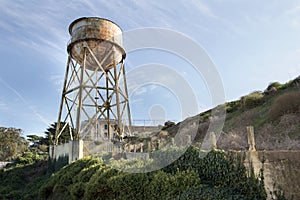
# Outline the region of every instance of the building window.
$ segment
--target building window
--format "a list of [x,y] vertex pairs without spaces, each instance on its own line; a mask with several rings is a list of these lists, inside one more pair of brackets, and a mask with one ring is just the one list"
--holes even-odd
[[104,126],[105,131],[106,130],[108,129],[108,125],[106,123]]

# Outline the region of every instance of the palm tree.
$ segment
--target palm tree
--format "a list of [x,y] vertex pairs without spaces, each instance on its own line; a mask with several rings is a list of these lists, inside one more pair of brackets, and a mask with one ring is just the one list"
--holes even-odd
[[[62,131],[58,139],[58,143],[57,144],[60,144],[69,142],[71,140],[71,133],[73,137],[74,137],[75,129],[71,128],[72,134],[71,132],[70,134],[70,129],[69,124],[66,124],[66,122],[60,122],[59,130]],[[55,122],[50,125],[45,132],[46,136],[46,137],[48,140],[50,145],[51,145],[55,144],[55,139],[57,123]],[[72,138],[74,139],[76,138]]]

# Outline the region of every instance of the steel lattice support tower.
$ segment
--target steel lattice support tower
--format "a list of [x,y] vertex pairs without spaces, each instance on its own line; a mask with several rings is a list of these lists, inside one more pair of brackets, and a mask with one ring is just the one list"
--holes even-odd
[[[119,138],[130,132],[131,120],[124,61],[126,54],[122,46],[122,31],[117,25],[109,20],[100,18],[93,17],[91,18],[80,18],[71,23],[69,30],[71,37],[68,47],[68,58],[63,87],[56,131],[55,143],[58,144],[58,139],[65,128],[70,127],[71,140],[75,139],[98,140],[104,139],[109,141],[117,137]],[[99,128],[104,122],[106,130],[106,136],[99,132]]]

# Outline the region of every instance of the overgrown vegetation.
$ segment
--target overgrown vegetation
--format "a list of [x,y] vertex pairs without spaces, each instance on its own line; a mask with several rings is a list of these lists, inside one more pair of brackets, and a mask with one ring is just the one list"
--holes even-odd
[[[29,167],[6,170],[1,170],[1,178],[5,181],[1,183],[1,190],[0,194],[1,198],[34,199],[190,199],[190,197],[194,197],[210,199],[233,199],[238,196],[241,199],[266,199],[266,194],[264,189],[263,182],[253,175],[247,177],[247,171],[243,164],[243,157],[231,154],[227,155],[221,151],[215,151],[209,152],[205,157],[200,158],[200,150],[194,147],[190,147],[181,157],[170,165],[160,170],[144,173],[128,173],[117,170],[108,165],[105,165],[103,160],[98,158],[84,158],[64,167],[56,173],[49,177],[45,171],[41,174],[40,178],[33,178],[32,182],[28,184],[28,180],[23,180],[24,176]],[[155,154],[151,162],[144,162],[144,166],[153,164],[155,160]],[[169,154],[180,151],[176,148],[172,150],[167,150]],[[17,176],[15,183],[10,181],[12,176]],[[30,171],[37,170],[33,165]]]
[[262,92],[256,91],[248,95],[241,98],[241,104],[243,109],[251,109],[261,105],[264,103],[264,98],[263,98],[264,96]]
[[3,169],[0,169],[0,199],[34,199],[38,194],[39,186],[46,180],[47,174],[47,161],[41,158],[37,158],[33,155],[28,154],[18,159],[11,165]]
[[[198,148],[190,147],[179,159],[162,169],[145,173],[128,173],[114,169],[110,165],[106,165],[104,160],[90,157],[82,159],[64,167],[60,170],[52,175],[47,172],[47,166],[46,161],[39,161],[32,164],[6,169],[0,171],[0,177],[2,180],[0,184],[0,198],[3,199],[192,199],[266,199],[266,194],[263,183],[260,178],[253,175],[247,176],[247,171],[243,164],[244,159],[243,155],[226,154],[222,151],[212,151],[205,154],[206,156],[200,158],[199,155],[203,154]],[[182,149],[175,148],[160,152],[165,155],[174,153],[177,154]],[[152,155],[150,161],[139,161],[145,166],[155,164],[155,155]],[[128,165],[128,163],[120,162],[119,165]],[[132,169],[137,166],[129,165]]]

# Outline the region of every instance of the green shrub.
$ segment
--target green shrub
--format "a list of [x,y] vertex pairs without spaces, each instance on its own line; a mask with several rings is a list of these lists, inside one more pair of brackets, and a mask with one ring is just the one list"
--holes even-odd
[[[29,191],[34,194],[38,193],[39,186],[38,183],[42,184],[45,177],[47,171],[46,169],[47,165],[46,165],[45,161],[40,161],[29,165],[27,164],[23,166],[20,164],[12,166],[8,168],[2,169],[0,172],[0,179],[1,177],[0,186],[0,199],[33,199],[28,197]],[[34,183],[37,184],[38,185],[34,185]],[[31,187],[27,186],[31,185]]]
[[50,174],[54,173],[58,171],[62,168],[67,165],[69,161],[69,157],[67,156],[61,156],[57,159],[51,159],[49,156],[48,160],[47,165],[48,163],[48,173]]
[[147,191],[148,195],[147,193],[148,198],[153,199],[172,199],[181,194],[181,193],[189,188],[192,188],[200,184],[200,180],[198,175],[197,172],[193,171],[178,171],[178,172],[174,174],[170,174],[162,171],[158,171],[155,173],[153,173],[153,177],[149,185]]
[[208,111],[207,111],[203,113],[200,114],[199,119],[200,121],[204,121],[209,119],[210,116],[211,118],[211,110],[210,110]]
[[233,194],[228,191],[228,189],[224,188],[216,187],[218,188],[213,187],[201,186],[199,187],[193,188],[189,188],[189,189],[185,191],[176,198],[174,199],[177,200],[187,200],[194,199],[203,200],[201,199],[210,200],[229,200],[227,199],[234,200],[253,200],[253,198],[246,195],[240,194]]
[[8,191],[7,192],[3,197],[0,193],[0,198],[3,199],[22,199],[22,192],[18,190],[10,190]]
[[230,184],[232,180],[232,172],[234,172],[234,166],[232,162],[232,160],[227,160],[224,152],[222,151],[211,151],[201,160],[201,164],[198,170],[201,180],[206,181],[203,183],[213,186],[221,186]]
[[46,160],[46,159],[45,155],[37,153],[38,152],[24,152],[23,154],[15,159],[13,163],[8,164],[6,167],[8,168],[21,167],[25,167],[23,166],[34,164],[39,162],[40,161]]
[[274,88],[278,90],[281,89],[282,85],[281,83],[277,82],[273,82],[269,84],[266,90],[267,91],[272,90],[270,89]]
[[264,102],[263,96],[264,97],[263,93],[256,91],[257,92],[253,92],[250,94],[241,98],[242,106],[245,109],[251,109],[258,106],[262,105]]
[[22,194],[24,199],[27,200],[37,199],[39,192],[40,187],[47,181],[49,177],[45,174],[44,176],[40,176],[33,180],[28,183],[24,189],[23,194]]
[[[74,184],[79,180],[75,178],[80,174],[81,171],[87,167],[92,165],[98,162],[98,160],[87,157],[88,158],[81,159],[66,166],[61,169],[56,173],[52,175],[48,181],[42,186],[39,193],[39,197],[43,199],[52,198],[71,198],[71,194],[70,192],[73,184]],[[63,195],[58,197],[54,195],[58,194]]]
[[[151,152],[150,157],[154,160],[152,164],[157,168],[157,166],[161,166],[165,167],[162,170],[169,173],[175,174],[178,170],[183,171],[190,169],[195,168],[199,165],[199,157],[200,149],[196,147],[192,146],[186,149],[183,147],[174,147],[169,149],[165,149],[153,152]],[[170,163],[167,166],[166,163]]]
[[89,182],[86,184],[85,189],[85,198],[88,199],[112,199],[112,193],[113,189],[112,186],[108,184],[111,178],[112,178],[120,174],[120,172],[107,166],[103,165],[101,165],[101,166],[97,171],[91,178]]
[[74,183],[71,188],[70,191],[71,195],[73,199],[82,199],[84,197],[85,191],[85,187],[84,182],[76,182],[78,183]]
[[[177,160],[181,158],[180,157],[184,155],[184,152],[185,148],[183,147],[173,147],[173,148],[157,150],[150,153],[150,158],[154,159],[153,160],[151,168],[156,169],[157,169],[163,168],[163,170],[170,173],[174,172],[173,173],[177,172],[178,169],[177,168],[180,162],[180,161]],[[185,168],[183,165],[181,169]]]
[[[160,163],[155,163],[155,157],[163,156],[160,158],[167,159],[170,155],[176,156],[181,155],[178,159],[161,170],[145,173],[127,173],[119,171],[105,165],[101,159],[84,158],[64,167],[49,178],[49,180],[37,182],[37,184],[42,184],[38,198],[41,199],[175,199],[260,199],[265,199],[265,193],[263,185],[260,180],[252,175],[247,178],[247,172],[244,166],[244,156],[239,155],[227,154],[222,151],[212,151],[208,153],[203,157],[199,157],[201,150],[192,146],[183,153],[183,148],[176,148],[152,153],[153,163],[141,162],[137,160],[121,160],[118,166],[127,165],[132,162],[132,166],[139,165],[151,165],[155,166]],[[27,198],[33,197],[27,193]],[[114,161],[116,165],[118,161]]]
[[111,198],[118,199],[149,199],[148,192],[147,190],[152,178],[150,173],[120,173],[120,174],[109,179],[108,184],[112,189],[112,193]]
[[231,101],[233,102],[226,103],[226,104],[225,108],[227,113],[231,113],[237,111],[239,109],[241,105],[240,106],[240,101]]

